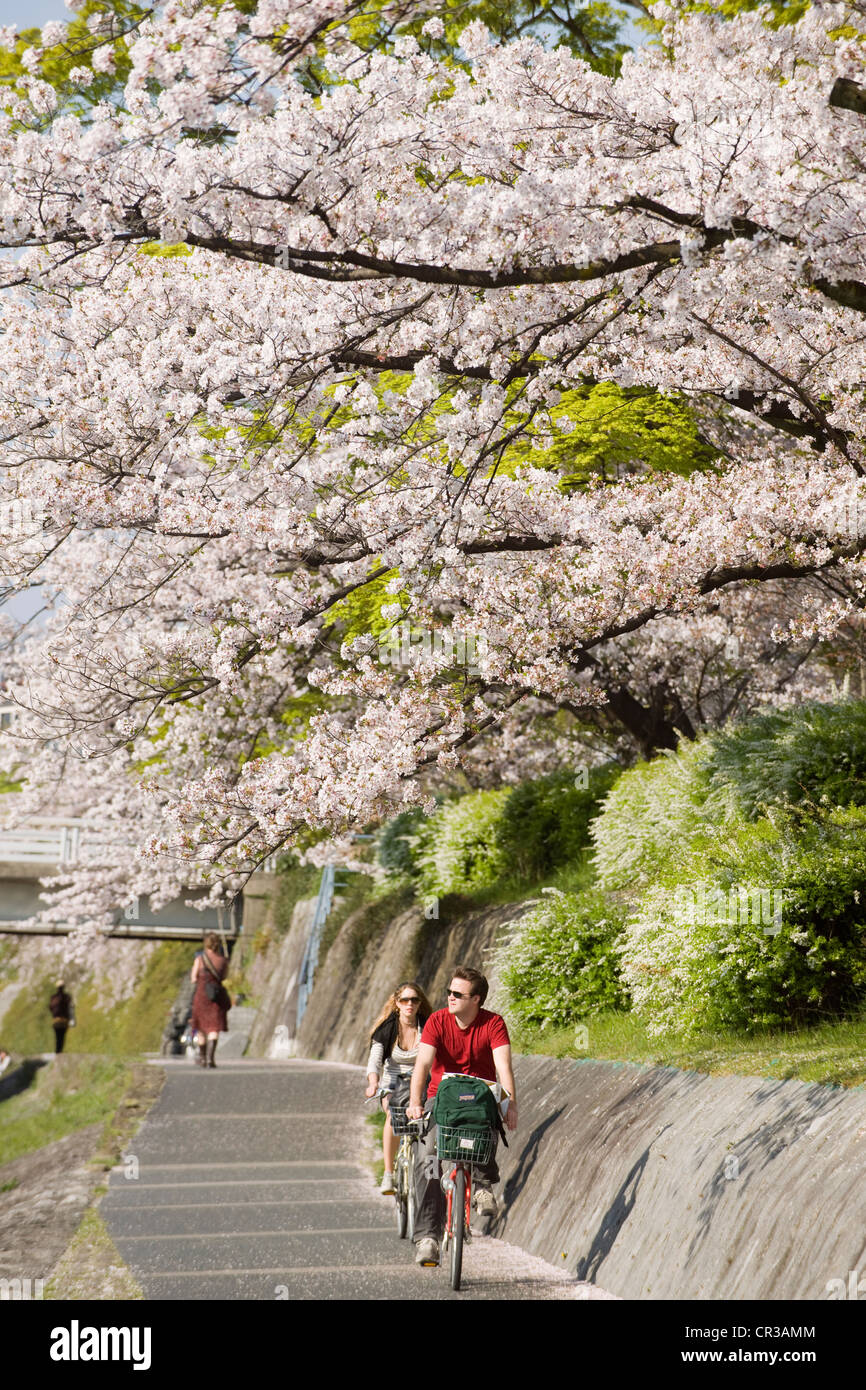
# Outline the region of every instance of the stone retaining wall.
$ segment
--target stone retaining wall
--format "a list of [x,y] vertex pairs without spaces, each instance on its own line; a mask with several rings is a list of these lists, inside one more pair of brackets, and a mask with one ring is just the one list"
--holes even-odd
[[866,1091],[736,1076],[725,1077],[610,1062],[520,1057],[516,1066],[521,1125],[500,1157],[505,1212],[494,1233],[626,1299],[826,1299],[847,1292],[852,1270],[866,1281]]

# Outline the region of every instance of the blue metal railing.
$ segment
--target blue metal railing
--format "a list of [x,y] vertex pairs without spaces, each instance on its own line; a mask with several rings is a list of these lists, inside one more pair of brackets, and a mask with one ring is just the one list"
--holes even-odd
[[326,865],[323,869],[320,885],[300,973],[296,1020],[299,1025],[305,1011],[313,986],[324,926],[333,903],[336,870],[334,865]]
[[[332,908],[335,890],[346,886],[345,882],[336,882],[336,872],[341,866],[331,865],[324,866],[312,921],[301,966],[295,1027],[299,1026],[313,989],[322,936],[327,918]],[[357,841],[373,840],[376,836],[368,834],[359,834],[352,837]]]

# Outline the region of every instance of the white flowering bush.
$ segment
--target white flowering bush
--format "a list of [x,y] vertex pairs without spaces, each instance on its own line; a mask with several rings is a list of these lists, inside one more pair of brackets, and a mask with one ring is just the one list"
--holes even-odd
[[629,996],[620,979],[619,954],[623,930],[623,910],[597,889],[571,895],[547,888],[541,901],[524,915],[499,949],[496,962],[509,1016],[524,1026],[565,1027],[598,1012],[627,1008]]
[[655,1034],[671,1031],[686,1034],[723,1028],[744,1030],[810,1023],[856,1011],[866,994],[866,808],[851,806],[804,816],[780,811],[754,822],[739,820],[673,851],[662,875],[644,891],[627,924],[622,952],[623,980],[631,992],[634,1008]]
[[738,807],[751,819],[769,805],[802,804],[809,801],[826,805],[864,804],[866,794],[866,700],[845,700],[830,704],[809,703],[754,716],[710,737],[706,769],[710,788],[708,800],[710,804],[727,791],[734,791]]
[[607,889],[636,890],[652,881],[669,859],[671,848],[691,836],[703,825],[704,805],[709,789],[706,768],[710,750],[706,739],[691,743],[683,742],[676,752],[665,752],[652,761],[639,764],[623,773],[607,796],[599,814],[591,824],[590,833],[595,847],[594,860],[600,884]]
[[467,893],[491,886],[503,876],[507,866],[499,841],[498,834],[504,806],[510,794],[510,788],[494,791],[480,791],[443,804],[435,811],[419,834],[415,860],[421,894],[425,897],[439,897],[451,893]]

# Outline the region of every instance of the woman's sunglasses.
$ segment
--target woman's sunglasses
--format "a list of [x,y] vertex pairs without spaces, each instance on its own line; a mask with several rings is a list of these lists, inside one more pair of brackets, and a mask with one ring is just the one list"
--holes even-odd
[[420,999],[415,996],[408,996],[398,999],[398,1004],[420,1004]]

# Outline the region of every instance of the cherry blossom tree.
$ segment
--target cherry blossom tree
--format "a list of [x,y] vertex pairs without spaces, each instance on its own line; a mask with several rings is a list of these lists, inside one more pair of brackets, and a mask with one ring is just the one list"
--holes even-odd
[[[4,556],[10,589],[38,582],[53,601],[42,633],[13,634],[23,732],[35,739],[15,815],[57,804],[58,788],[144,849],[76,876],[55,907],[92,923],[130,889],[168,894],[191,873],[229,893],[274,849],[341,835],[425,799],[433,779],[531,765],[539,726],[567,718],[647,753],[760,699],[793,699],[821,691],[813,649],[859,622],[864,592],[864,225],[861,7],[814,4],[797,23],[773,28],[759,11],[728,19],[655,5],[662,43],[625,57],[618,79],[530,38],[498,43],[477,19],[461,33],[459,55],[437,53],[445,25],[436,17],[380,48],[356,42],[357,8],[330,0],[260,0],[254,11],[172,0],[136,25],[121,106],[105,100],[81,120],[35,75],[0,125],[5,301],[0,349],[0,426],[5,443],[2,505],[40,507],[42,530],[10,539]],[[568,394],[605,382],[691,400],[708,456],[692,471],[650,467],[638,455],[619,477],[589,475],[567,486],[558,464],[574,426]],[[387,632],[401,623],[438,636],[395,662]],[[322,79],[313,90],[304,75],[313,58]]]

